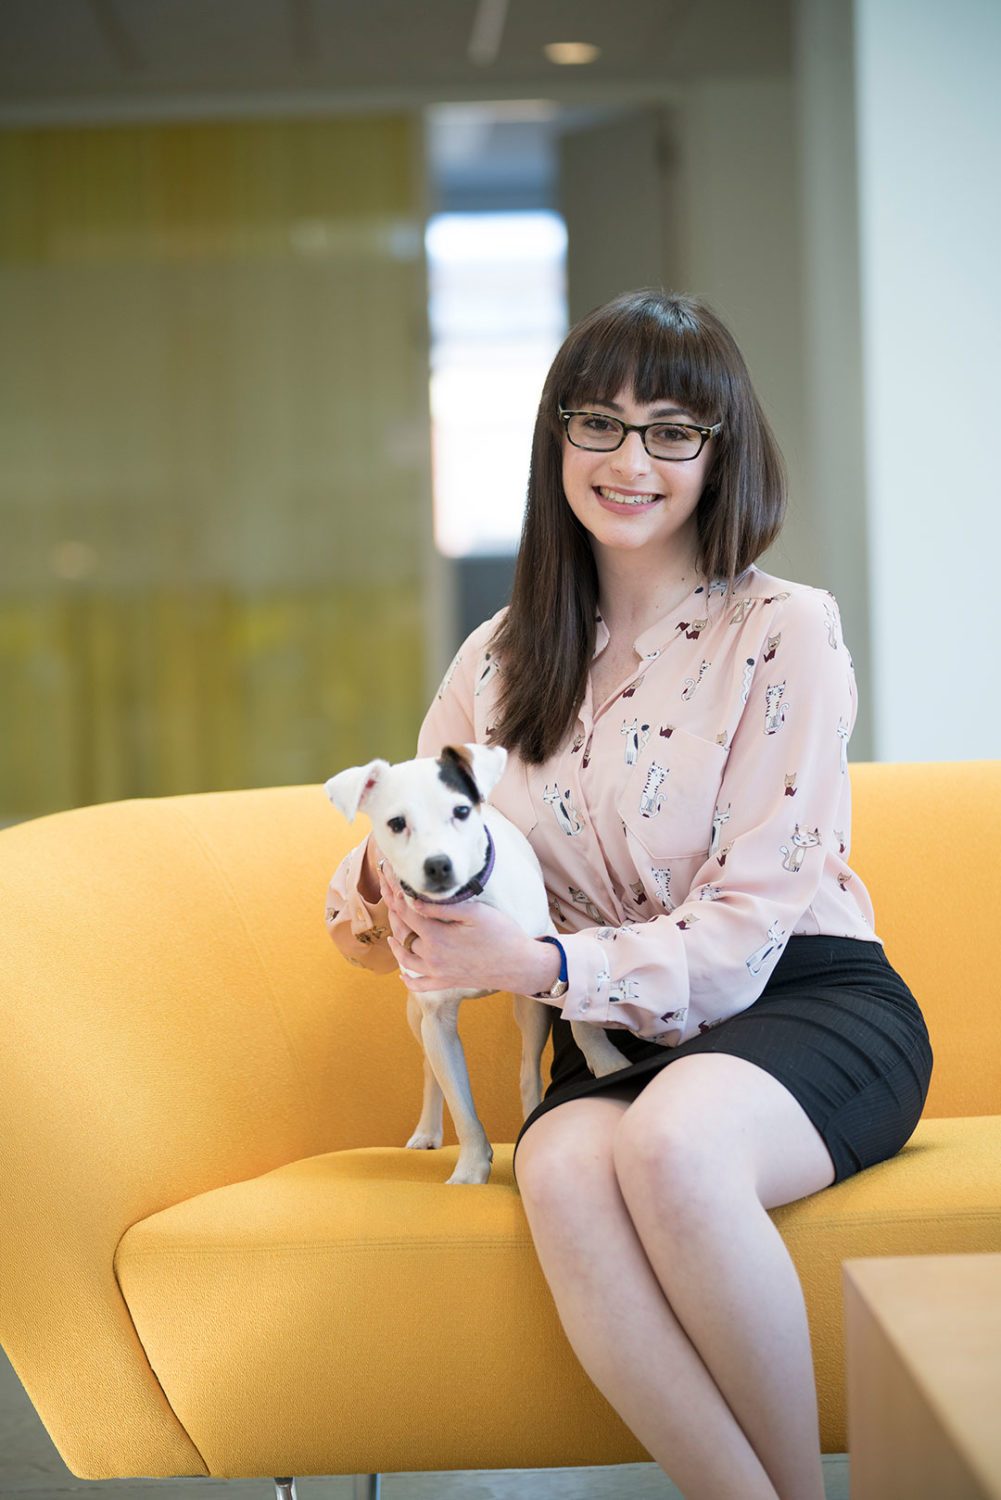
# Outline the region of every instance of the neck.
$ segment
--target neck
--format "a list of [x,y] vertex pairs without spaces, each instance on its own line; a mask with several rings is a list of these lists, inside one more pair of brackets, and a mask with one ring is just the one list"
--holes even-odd
[[690,566],[686,572],[666,574],[662,572],[645,581],[635,576],[625,577],[618,571],[613,577],[608,570],[599,570],[599,611],[610,631],[626,631],[635,635],[682,603],[702,580],[694,566]]

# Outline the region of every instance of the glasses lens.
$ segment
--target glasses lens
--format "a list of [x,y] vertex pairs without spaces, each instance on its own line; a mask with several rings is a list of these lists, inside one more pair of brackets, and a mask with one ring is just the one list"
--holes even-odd
[[701,435],[691,427],[674,424],[664,424],[649,428],[646,439],[649,451],[655,456],[673,459],[684,459],[693,457],[699,450],[701,443]]
[[570,440],[576,445],[600,451],[615,449],[622,439],[622,426],[615,419],[592,413],[579,413],[570,417],[567,429]]

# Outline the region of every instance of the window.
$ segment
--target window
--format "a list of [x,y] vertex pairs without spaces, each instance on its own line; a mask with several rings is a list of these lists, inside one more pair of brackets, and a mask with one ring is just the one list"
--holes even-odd
[[545,375],[567,331],[565,271],[567,234],[562,217],[550,211],[443,213],[430,218],[426,231],[431,349],[432,457],[435,541],[439,551],[449,557],[516,552],[525,504],[534,423]]

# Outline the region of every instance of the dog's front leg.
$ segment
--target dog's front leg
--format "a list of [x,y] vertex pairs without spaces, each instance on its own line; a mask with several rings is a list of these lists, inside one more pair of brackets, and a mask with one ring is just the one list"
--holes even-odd
[[459,1154],[456,1168],[447,1183],[482,1184],[488,1182],[493,1156],[492,1147],[475,1112],[465,1057],[457,1027],[457,1014],[460,1001],[469,991],[425,992],[416,997],[421,1010],[421,1037],[425,1053],[447,1103],[459,1142]]

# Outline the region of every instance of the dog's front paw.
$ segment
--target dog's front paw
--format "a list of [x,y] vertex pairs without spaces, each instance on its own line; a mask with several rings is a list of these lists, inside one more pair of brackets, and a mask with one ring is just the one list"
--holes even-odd
[[419,1127],[406,1144],[406,1149],[428,1150],[441,1148],[443,1139],[443,1129],[436,1132],[422,1131]]
[[492,1162],[492,1151],[490,1158],[471,1157],[465,1161],[460,1157],[454,1172],[447,1180],[446,1185],[453,1184],[484,1184],[489,1180]]

